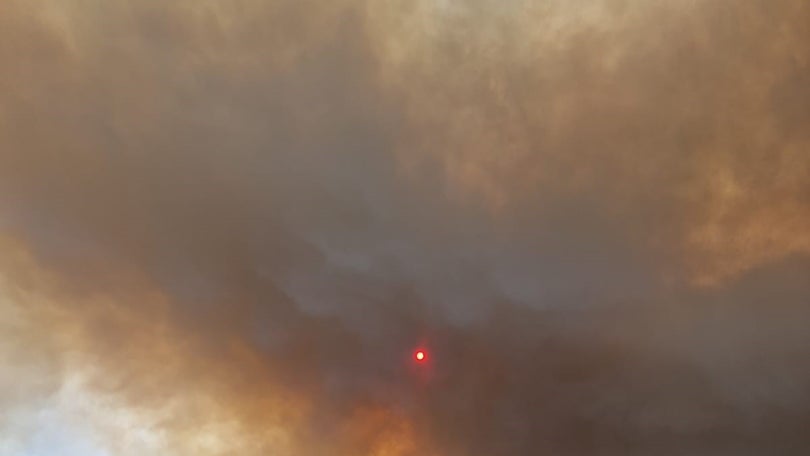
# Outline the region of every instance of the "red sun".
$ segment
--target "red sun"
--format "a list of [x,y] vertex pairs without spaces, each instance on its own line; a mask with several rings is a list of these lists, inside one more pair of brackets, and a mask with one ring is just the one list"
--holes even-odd
[[423,350],[419,349],[421,350],[416,350],[414,353],[414,357],[417,362],[424,362],[427,358],[427,353]]

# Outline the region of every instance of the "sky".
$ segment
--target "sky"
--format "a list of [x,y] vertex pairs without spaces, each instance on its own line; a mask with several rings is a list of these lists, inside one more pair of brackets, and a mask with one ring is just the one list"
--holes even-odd
[[[810,3],[803,0],[145,0],[5,0],[0,3],[0,456],[194,456],[733,455],[793,455],[810,453],[810,155]],[[429,354],[423,363],[413,360],[416,348]]]

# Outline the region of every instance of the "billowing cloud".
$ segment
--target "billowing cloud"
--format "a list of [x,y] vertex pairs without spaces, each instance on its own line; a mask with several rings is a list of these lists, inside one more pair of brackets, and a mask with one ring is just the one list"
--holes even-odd
[[[810,448],[804,425],[810,416],[808,355],[810,312],[810,10],[803,0],[681,1],[604,0],[560,1],[158,1],[9,0],[0,5],[0,304],[0,454],[400,455],[533,454],[791,454]],[[416,367],[409,358],[415,346],[429,347],[430,363]]]

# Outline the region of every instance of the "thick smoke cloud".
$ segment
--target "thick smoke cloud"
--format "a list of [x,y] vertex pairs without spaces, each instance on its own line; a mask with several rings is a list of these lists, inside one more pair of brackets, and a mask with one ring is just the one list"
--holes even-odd
[[[810,333],[810,10],[804,0],[680,1],[605,0],[569,1],[157,1],[7,0],[0,5],[0,348],[0,454],[488,455],[493,454],[801,454],[810,448],[804,425],[810,417]],[[431,364],[417,369],[408,358],[418,344],[431,348]]]

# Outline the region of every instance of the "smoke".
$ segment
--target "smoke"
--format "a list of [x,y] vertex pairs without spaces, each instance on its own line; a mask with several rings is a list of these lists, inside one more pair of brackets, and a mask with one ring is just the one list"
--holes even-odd
[[[802,0],[684,1],[598,0],[568,1],[174,1],[9,0],[0,5],[0,356],[0,454],[401,455],[522,454],[791,454],[810,447],[803,424],[810,416],[807,325],[810,321],[810,133],[810,10]],[[431,363],[422,370],[409,361],[414,346],[428,347]]]

